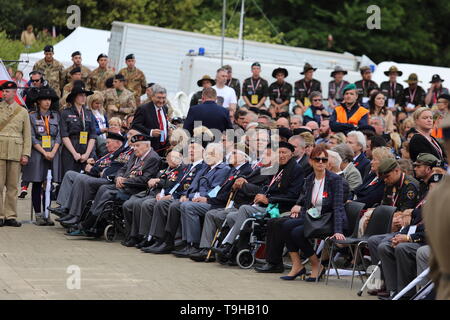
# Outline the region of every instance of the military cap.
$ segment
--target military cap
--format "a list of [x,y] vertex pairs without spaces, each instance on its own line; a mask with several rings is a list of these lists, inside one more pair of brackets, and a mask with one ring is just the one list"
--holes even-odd
[[261,64],[259,62],[255,62],[250,66],[252,67],[256,66],[257,67],[261,67]]
[[151,139],[151,137],[147,135],[141,134],[136,134],[138,135],[134,135],[131,139],[132,144],[133,143],[146,141],[150,141]]
[[432,183],[437,183],[441,181],[444,176],[445,175],[441,174],[436,173],[432,175],[428,181],[428,185],[430,185]]
[[417,165],[421,165],[421,164],[433,167],[437,166],[439,163],[440,162],[438,158],[437,159],[434,155],[427,153],[420,153],[417,157],[415,162],[412,164]]
[[3,83],[1,87],[1,90],[10,89],[17,89],[17,84],[15,82],[11,81],[7,81]]
[[260,109],[256,107],[249,107],[249,111],[251,111],[255,113],[256,114],[260,114]]
[[125,81],[125,77],[121,74],[119,74],[121,73],[117,74],[114,76],[114,80],[116,80]]
[[293,135],[291,130],[287,128],[283,127],[282,127],[278,129],[279,136],[287,139],[290,139],[292,136]]
[[100,58],[108,58],[108,56],[106,54],[102,53],[98,56],[97,61],[98,62]]
[[399,70],[398,69],[396,66],[391,66],[388,70],[383,73],[387,76],[391,75],[389,74],[392,73],[397,73],[398,76],[402,76],[403,72]]
[[134,54],[128,54],[125,59],[126,60],[135,59],[135,58]]
[[294,135],[298,135],[306,132],[307,133],[313,133],[311,132],[313,131],[308,128],[295,128],[297,129],[293,129],[293,133]]
[[278,73],[283,73],[285,78],[288,77],[288,70],[284,68],[279,67],[275,69],[274,69],[272,73],[272,77],[275,78]]
[[303,72],[299,73],[303,75],[310,70],[316,71],[317,69],[318,68],[313,68],[313,66],[311,64],[307,63],[305,63],[303,70]]
[[371,68],[368,66],[362,66],[360,69],[360,73],[363,74],[367,72],[368,71],[372,72],[371,71]]
[[305,140],[306,147],[307,146],[313,146],[315,144],[315,140],[313,134],[309,132],[304,132],[299,135]]
[[148,88],[152,87],[155,83],[148,83],[147,85],[147,89]]
[[200,87],[202,87],[203,83],[203,81],[209,81],[213,87],[216,83],[214,79],[213,79],[208,75],[204,75],[202,78],[197,81],[197,85]]
[[340,66],[335,66],[334,70],[331,72],[330,76],[333,77],[334,77],[335,74],[339,72],[342,72],[345,76],[348,72],[345,70]]
[[440,99],[444,99],[450,102],[450,95],[448,94],[444,94],[446,93],[442,94],[437,98]]
[[381,177],[389,173],[393,170],[399,166],[397,161],[396,160],[391,158],[386,158],[388,159],[383,159],[380,163],[378,170],[378,173]]
[[71,76],[72,75],[76,73],[81,73],[81,69],[80,67],[76,67],[74,68],[69,72]]
[[432,76],[432,80],[428,83],[440,82],[444,82],[444,79],[441,79],[439,74],[435,74]]
[[376,134],[376,130],[373,126],[369,125],[363,125],[358,127],[358,131],[370,131]]
[[54,52],[54,47],[51,45],[46,45],[44,48],[44,52]]
[[72,57],[77,56],[77,55],[81,56],[81,55],[80,51],[76,51],[72,53],[71,56]]
[[286,148],[290,150],[292,152],[296,151],[295,150],[295,147],[291,144],[287,142],[281,141],[280,141],[278,145],[279,150],[281,148]]
[[343,90],[343,94],[347,93],[346,92],[346,91],[353,90],[357,90],[357,88],[355,84],[353,83],[349,83],[351,84],[346,85]]
[[123,142],[125,141],[125,137],[120,134],[112,132],[108,132],[107,135],[107,139],[111,139],[116,140]]

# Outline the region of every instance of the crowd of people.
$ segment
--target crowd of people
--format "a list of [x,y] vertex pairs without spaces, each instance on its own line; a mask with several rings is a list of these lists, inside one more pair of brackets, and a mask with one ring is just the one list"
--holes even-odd
[[[286,247],[292,262],[292,269],[280,279],[288,281],[301,277],[308,281],[320,281],[328,265],[326,251],[318,257],[314,248],[314,239],[331,239],[342,241],[354,233],[349,226],[344,204],[354,201],[365,204],[357,234],[363,235],[376,207],[380,204],[395,207],[390,233],[371,237],[368,244],[371,264],[381,263],[384,287],[371,293],[390,299],[427,267],[429,258],[435,266],[443,263],[437,251],[431,258],[422,216],[431,189],[441,190],[447,181],[439,183],[447,174],[447,155],[450,150],[449,94],[438,75],[433,75],[428,93],[419,86],[417,75],[409,75],[406,89],[395,79],[403,73],[394,66],[385,72],[388,80],[379,85],[371,80],[371,68],[361,67],[362,80],[350,84],[344,80],[347,71],[338,66],[332,71],[327,98],[322,95],[320,82],[314,79],[314,67],[306,63],[301,78],[293,86],[285,81],[289,71],[279,67],[271,73],[275,81],[271,84],[260,76],[261,63],[251,65],[251,76],[242,82],[233,78],[231,65],[217,69],[215,78],[205,74],[197,83],[201,90],[192,96],[191,106],[185,119],[174,118],[165,88],[158,84],[147,84],[143,72],[136,68],[134,54],[126,56],[127,67],[116,73],[108,67],[108,58],[104,53],[98,56],[99,67],[92,71],[83,66],[80,51],[72,54],[74,65],[66,69],[53,58],[53,47],[45,46],[45,58],[35,64],[27,87],[10,81],[3,84],[0,120],[1,193],[6,186],[6,198],[0,212],[0,226],[21,226],[17,219],[17,183],[21,174],[22,186],[20,197],[24,197],[32,183],[31,197],[38,227],[54,225],[48,210],[55,215],[69,236],[98,237],[103,233],[102,215],[108,202],[113,201],[119,205],[124,220],[126,233],[122,245],[154,254],[170,254],[198,262],[211,261],[218,257],[226,258],[231,265],[244,220],[255,216],[269,217],[265,242],[265,264],[256,265],[256,272],[284,273],[283,252]],[[344,244],[340,249],[343,265],[359,263]],[[26,106],[19,106],[14,99],[17,92],[25,99]],[[213,246],[218,230],[222,230],[226,236]],[[308,278],[304,262],[305,257],[311,263],[311,270]],[[57,205],[52,207],[46,192],[50,191]],[[434,213],[428,210],[426,218],[432,220]],[[405,297],[415,294],[413,289]]]

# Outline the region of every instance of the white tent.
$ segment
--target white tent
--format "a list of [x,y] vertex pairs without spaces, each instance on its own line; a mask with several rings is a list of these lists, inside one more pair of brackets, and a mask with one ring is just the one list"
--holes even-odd
[[439,74],[441,78],[445,80],[443,84],[444,87],[448,87],[450,80],[450,68],[423,65],[419,65],[398,63],[390,61],[385,61],[378,64],[374,73],[373,74],[372,79],[379,84],[384,81],[388,81],[389,78],[384,74],[384,71],[387,71],[390,67],[395,65],[399,70],[403,72],[402,76],[398,77],[397,81],[405,87],[409,86],[404,80],[408,79],[408,76],[412,73],[416,73],[420,82],[419,85],[423,87],[425,90],[429,88],[431,79],[433,74]]
[[[83,65],[92,70],[98,67],[97,58],[100,53],[108,54],[109,46],[110,31],[107,31],[82,27],[78,27],[73,32],[60,42],[54,45],[54,58],[62,63],[66,68],[72,65],[71,54],[75,51],[80,51],[82,55]],[[35,53],[22,53],[20,56],[20,60],[29,62],[21,62],[18,68],[24,72],[24,77],[28,80],[28,75],[32,70],[33,66],[36,62],[44,57],[43,51]]]

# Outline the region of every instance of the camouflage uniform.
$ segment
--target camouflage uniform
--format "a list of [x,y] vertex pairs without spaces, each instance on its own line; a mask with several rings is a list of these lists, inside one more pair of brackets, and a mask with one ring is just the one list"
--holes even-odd
[[114,72],[111,68],[103,69],[97,68],[91,72],[88,77],[88,79],[86,85],[87,89],[91,90],[92,91],[102,91],[106,89],[105,82],[108,78],[113,77],[115,76]]
[[[86,85],[87,83],[89,74],[91,73],[91,70],[86,67],[82,65],[80,66],[81,70],[81,79]],[[76,65],[73,65],[68,68],[64,70],[64,85],[68,84],[71,82],[71,78],[70,71],[77,67]]]
[[140,96],[145,94],[147,84],[145,76],[143,72],[137,68],[133,68],[131,71],[127,68],[123,68],[118,72],[125,77],[125,87],[129,90],[133,92],[136,100],[136,105],[140,105]]
[[120,95],[117,94],[117,90],[113,88],[104,91],[105,104],[104,104],[108,119],[111,119],[111,117],[118,117],[122,119],[122,121],[127,114],[134,114],[136,107],[136,101],[134,96],[132,92],[127,89],[123,90]]
[[44,75],[44,79],[48,81],[50,87],[54,89],[58,96],[62,95],[61,94],[61,88],[63,87],[64,75],[64,66],[60,62],[55,59],[50,63],[46,63],[45,59],[41,59],[35,63],[33,67],[33,71],[41,71]]
[[66,101],[67,97],[70,93],[72,90],[73,86],[73,82],[69,82],[64,86],[61,99],[59,101],[60,109],[64,109],[68,107],[69,106],[67,102]]

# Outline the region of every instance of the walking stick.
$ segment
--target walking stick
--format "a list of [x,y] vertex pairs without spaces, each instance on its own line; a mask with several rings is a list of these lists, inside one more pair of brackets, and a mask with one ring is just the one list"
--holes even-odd
[[[217,228],[216,232],[211,244],[211,247],[209,250],[206,259],[206,261],[208,261],[212,253],[212,252],[211,248],[213,247],[214,244],[217,239],[220,232],[218,228]],[[227,208],[232,200],[234,199],[235,193],[236,192],[231,192],[229,197],[225,208]]]
[[45,209],[44,216],[47,220],[49,217],[49,212],[48,208],[50,205],[50,196],[52,184],[52,171],[50,168],[47,173],[46,187],[45,192]]

